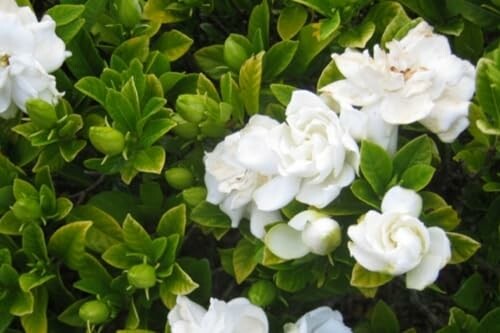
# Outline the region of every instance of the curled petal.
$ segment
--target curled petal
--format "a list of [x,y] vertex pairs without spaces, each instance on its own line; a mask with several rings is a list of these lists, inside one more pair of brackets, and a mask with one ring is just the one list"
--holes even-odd
[[415,191],[403,188],[399,186],[394,186],[385,194],[381,205],[381,209],[383,213],[388,213],[392,212],[397,213],[408,214],[414,217],[418,217],[420,215],[422,208],[422,199]]
[[277,176],[258,188],[254,193],[253,197],[258,209],[265,211],[274,211],[282,208],[292,201],[299,189],[300,183],[300,179],[295,177],[289,177]]
[[439,272],[447,263],[451,257],[451,247],[450,242],[446,234],[441,228],[436,227],[428,228],[430,239],[430,246],[428,251],[421,261],[419,265],[406,274],[406,287],[413,289],[422,290],[436,280],[439,274]]
[[303,244],[301,237],[302,233],[289,226],[285,223],[281,223],[271,228],[265,237],[265,243],[269,250],[279,257],[287,260],[300,258],[309,253],[309,248]]

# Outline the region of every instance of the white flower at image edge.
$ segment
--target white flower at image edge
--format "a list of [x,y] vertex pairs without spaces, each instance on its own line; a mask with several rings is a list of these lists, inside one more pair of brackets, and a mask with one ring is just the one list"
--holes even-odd
[[294,91],[286,110],[286,122],[272,129],[270,143],[278,156],[278,169],[279,175],[257,190],[254,197],[258,208],[265,211],[270,211],[282,208],[294,198],[299,201],[322,209],[338,196],[342,188],[349,185],[353,181],[358,170],[359,162],[359,149],[353,138],[343,129],[335,112],[330,109],[318,96],[308,91],[299,90]]
[[248,299],[242,297],[233,299],[227,303],[213,298],[210,299],[210,305],[208,310],[193,302],[184,296],[177,296],[176,304],[168,314],[168,322],[171,328],[171,333],[267,333],[269,328],[267,317],[262,309],[250,303]]
[[270,130],[278,125],[278,122],[269,117],[260,115],[254,115],[243,129],[228,136],[216,146],[214,150],[205,154],[204,161],[206,171],[204,180],[208,191],[206,201],[219,206],[221,210],[229,216],[232,222],[232,227],[237,227],[242,218],[250,218],[251,233],[261,239],[264,235],[264,225],[281,220],[281,216],[277,210],[271,211],[263,211],[258,209],[253,201],[254,193],[272,179],[273,175],[277,172],[276,155],[270,150],[268,140]]
[[311,253],[319,255],[327,255],[340,245],[341,241],[341,232],[339,224],[334,220],[321,213],[311,210],[306,210],[294,216],[288,223],[281,223],[272,227],[266,235],[265,239],[265,243],[269,250],[282,259],[297,259]]
[[397,125],[409,124],[417,121],[439,136],[443,142],[452,142],[468,125],[467,115],[470,101],[475,89],[475,69],[472,64],[453,55],[447,39],[443,36],[433,33],[433,29],[425,22],[421,22],[399,41],[394,40],[386,44],[387,53],[375,45],[372,59],[367,51],[363,53],[348,49],[345,53],[332,55],[339,70],[346,78],[323,87],[321,91],[327,96],[340,104],[342,121],[356,139],[370,139],[393,153],[397,137]]
[[406,286],[411,289],[422,290],[436,280],[440,271],[451,258],[451,245],[446,233],[439,227],[426,227],[418,218],[422,209],[422,199],[417,193],[399,186],[395,186],[386,193],[383,199],[381,208],[382,213],[371,210],[359,219],[358,224],[349,227],[347,233],[351,240],[348,244],[349,251],[359,264],[369,271],[397,275],[406,274]]
[[339,311],[335,311],[327,307],[319,307],[305,314],[295,323],[287,323],[284,327],[284,333],[352,333],[352,330],[343,324],[343,317]]
[[65,50],[65,44],[55,33],[55,21],[46,14],[39,23],[32,10],[28,7],[18,7],[14,0],[1,0],[0,5],[0,117],[7,118],[14,116],[18,108],[26,112],[25,104],[28,99],[39,98],[54,104],[62,94],[57,91],[55,77],[48,74],[59,68],[70,53]]

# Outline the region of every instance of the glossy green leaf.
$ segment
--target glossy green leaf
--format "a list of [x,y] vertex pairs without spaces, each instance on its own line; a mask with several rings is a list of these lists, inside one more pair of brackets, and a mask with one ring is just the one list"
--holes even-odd
[[233,265],[236,281],[239,285],[240,284],[247,279],[249,275],[253,272],[260,260],[262,252],[262,246],[256,245],[245,239],[241,239],[236,246],[233,253]]
[[353,268],[351,276],[351,282],[350,280],[351,285],[360,288],[375,288],[383,285],[387,283],[393,279],[393,275],[376,272],[372,272],[367,270],[363,267],[357,263],[356,263]]
[[228,228],[231,226],[231,222],[228,216],[221,211],[218,207],[207,202],[203,201],[194,208],[191,213],[190,218],[195,222],[201,225],[206,227],[219,228]]
[[80,267],[82,258],[85,254],[85,239],[88,231],[92,224],[90,221],[80,221],[68,224],[61,227],[54,232],[50,238],[48,244],[48,249],[50,254],[55,256],[62,260],[66,265],[72,269],[76,270]]
[[160,294],[166,292],[170,293],[174,295],[187,295],[198,287],[198,284],[192,280],[190,276],[176,263],[173,265],[173,270],[171,275],[164,279],[163,283],[160,286]]
[[462,263],[467,260],[476,253],[479,248],[480,248],[481,244],[468,236],[456,233],[448,232],[447,231],[447,235],[451,243],[452,252],[452,256],[449,263],[454,264]]
[[174,61],[178,59],[184,55],[189,49],[193,43],[193,39],[181,32],[175,29],[173,29],[163,33],[156,42],[155,45],[156,48],[166,55],[169,61]]
[[386,303],[382,301],[378,301],[373,310],[371,317],[371,327],[374,332],[387,333],[399,333],[400,329],[399,322],[394,312]]
[[294,37],[300,30],[304,25],[307,19],[308,14],[306,10],[301,6],[291,6],[287,7],[280,11],[280,14],[278,18],[277,29],[278,33],[283,40],[288,40]]
[[378,195],[383,195],[390,180],[391,180],[393,172],[393,165],[391,159],[385,150],[381,147],[368,141],[363,141],[361,145],[361,151],[360,149],[361,159],[360,168],[364,177]]
[[261,52],[247,60],[241,67],[239,75],[239,82],[240,92],[247,114],[252,115],[260,112],[260,94],[262,74],[263,58],[264,53]]
[[294,41],[282,41],[275,44],[265,53],[263,61],[263,75],[264,81],[275,77],[282,73],[288,66],[292,60],[294,56],[298,46],[298,42]]
[[133,164],[136,169],[141,172],[160,174],[163,168],[165,161],[165,150],[160,146],[152,146],[138,152],[134,157]]

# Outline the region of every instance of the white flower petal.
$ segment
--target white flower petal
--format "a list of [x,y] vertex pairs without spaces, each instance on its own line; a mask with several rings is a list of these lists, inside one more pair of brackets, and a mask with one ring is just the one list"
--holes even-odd
[[451,247],[450,242],[444,231],[437,227],[428,228],[430,239],[430,249],[422,259],[421,263],[415,268],[406,274],[406,287],[413,289],[422,290],[436,280],[439,274],[439,272],[447,263],[451,257]]
[[326,216],[314,210],[306,210],[299,213],[294,216],[289,220],[288,225],[298,231],[302,231],[305,227],[308,222]]
[[267,212],[259,210],[253,203],[250,214],[250,230],[253,235],[261,240],[265,235],[265,226],[283,220],[279,211],[273,211]]
[[393,186],[390,190],[386,192],[382,201],[381,208],[383,213],[387,213],[391,212],[408,214],[414,217],[418,217],[420,215],[422,208],[422,199],[415,191],[403,188],[399,186]]
[[300,179],[293,177],[289,177],[277,176],[258,188],[254,193],[253,197],[258,209],[265,211],[274,211],[282,208],[292,201],[299,189],[300,183]]
[[281,223],[271,228],[265,237],[265,243],[269,250],[280,258],[288,260],[300,258],[309,253],[309,248],[302,243],[301,235],[302,233],[292,228],[285,223]]
[[268,333],[268,321],[264,311],[260,308],[250,303],[248,299],[242,297],[231,300],[227,303],[226,324],[224,328],[224,333]]
[[289,116],[294,114],[300,111],[303,107],[305,105],[310,108],[315,109],[322,109],[329,110],[329,107],[327,105],[320,97],[313,93],[305,90],[297,90],[292,93],[291,99],[286,109],[286,115]]
[[47,72],[50,73],[61,67],[64,61],[69,54],[65,50],[65,44],[55,33],[56,22],[49,16],[45,15],[39,24],[35,25],[33,29],[34,37],[34,42],[37,46],[34,50],[34,56]]
[[426,93],[406,98],[398,94],[393,93],[385,96],[380,107],[382,117],[387,123],[396,125],[409,124],[424,118],[430,113],[434,104]]
[[176,301],[176,305],[169,312],[167,317],[169,324],[172,328],[172,331],[176,333],[187,333],[196,332],[196,330],[199,326],[201,324],[202,320],[206,313],[205,309],[199,305],[191,301],[185,296],[177,296]]
[[[344,325],[342,316],[339,311],[334,311],[328,307],[324,306],[323,307],[319,307],[307,313],[300,318],[294,326],[298,329],[294,331],[289,332],[312,333],[352,333],[351,329]],[[292,328],[293,326],[288,326]]]

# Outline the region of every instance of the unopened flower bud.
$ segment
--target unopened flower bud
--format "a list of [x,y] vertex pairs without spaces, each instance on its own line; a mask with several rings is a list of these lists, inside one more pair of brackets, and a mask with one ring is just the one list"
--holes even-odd
[[172,187],[176,189],[181,190],[187,188],[191,186],[193,182],[193,176],[190,170],[185,168],[177,167],[168,169],[165,173],[165,178],[168,184]]
[[119,154],[123,151],[125,144],[125,139],[122,133],[116,129],[109,127],[95,126],[90,128],[89,133],[89,138],[92,144],[97,150],[106,155],[113,156]]
[[31,120],[37,126],[42,129],[51,129],[56,123],[58,119],[55,109],[53,105],[49,103],[39,99],[31,99],[26,102],[26,110],[29,115]]
[[302,242],[309,247],[311,252],[320,255],[327,255],[340,245],[341,241],[341,232],[340,227],[336,221],[327,217],[323,217],[316,220],[309,221],[302,232]]

